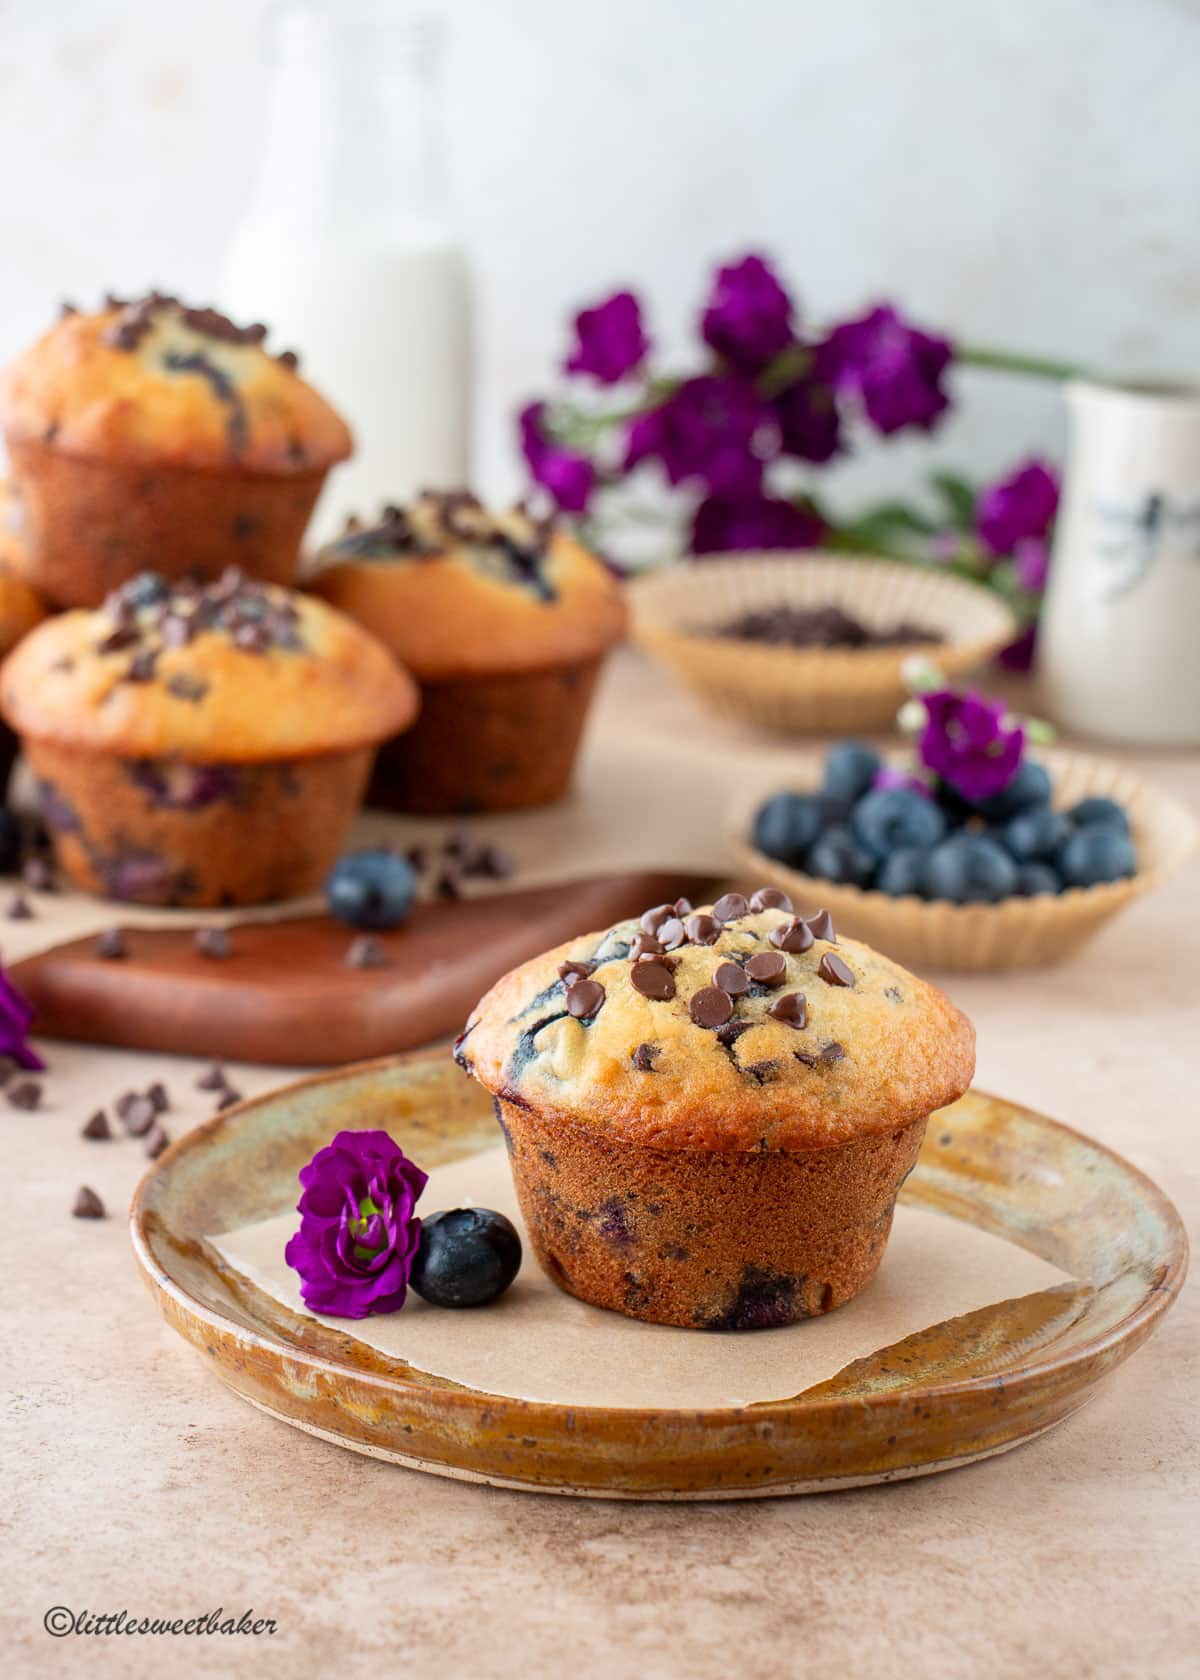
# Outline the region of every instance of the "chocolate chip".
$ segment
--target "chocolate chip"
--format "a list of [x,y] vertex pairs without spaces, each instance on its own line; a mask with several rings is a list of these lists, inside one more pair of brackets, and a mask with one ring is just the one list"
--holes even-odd
[[885,996],[894,1003],[899,1004],[903,1002],[903,995],[897,987],[890,986],[886,989]]
[[6,1086],[5,1093],[10,1104],[17,1109],[29,1111],[37,1109],[41,1104],[42,1088],[38,1082],[30,1080],[23,1080],[14,1085]]
[[36,914],[25,897],[18,893],[13,896],[9,903],[6,913],[7,918],[11,920],[25,920],[36,919]]
[[468,854],[461,863],[463,874],[473,877],[488,879],[505,879],[515,874],[517,869],[516,860],[510,855],[492,844],[483,844]]
[[684,924],[678,917],[672,916],[663,922],[658,929],[657,937],[661,946],[664,951],[672,951],[684,943],[687,937]]
[[640,926],[642,930],[652,935],[656,935],[662,923],[676,915],[674,905],[663,903],[644,912],[640,919]]
[[196,1089],[211,1091],[225,1090],[227,1083],[227,1078],[223,1067],[218,1063],[213,1063],[196,1081]]
[[737,963],[725,962],[718,966],[713,977],[713,984],[732,997],[741,997],[749,992],[751,983],[746,973]]
[[823,909],[805,919],[815,939],[816,937],[830,943],[837,943],[837,937],[832,919],[828,911]]
[[128,957],[128,948],[122,931],[118,926],[102,930],[96,941],[96,956],[104,960],[118,960]]
[[657,1001],[669,1001],[676,995],[676,986],[674,976],[670,969],[650,957],[634,964],[631,974],[632,984],[639,993],[649,999]]
[[193,941],[196,952],[203,957],[214,960],[223,960],[230,957],[232,948],[228,931],[220,927],[204,927],[196,930]]
[[444,871],[439,876],[434,887],[435,897],[444,902],[452,902],[460,900],[463,896],[460,884],[456,877],[449,871]]
[[277,354],[275,359],[281,367],[290,372],[296,372],[299,367],[299,357],[296,351],[286,350]]
[[147,1088],[146,1097],[154,1106],[156,1113],[160,1114],[168,1110],[170,1106],[169,1096],[164,1083],[160,1081],[156,1081]]
[[116,1098],[113,1106],[117,1116],[123,1120],[131,1105],[139,1100],[139,1093],[131,1090]]
[[137,683],[150,682],[155,677],[158,654],[156,649],[145,649],[134,655],[124,673],[124,680]]
[[813,932],[805,921],[794,918],[772,929],[769,935],[770,943],[779,949],[794,954],[798,954],[810,949],[814,942]]
[[345,961],[348,966],[361,969],[377,969],[388,965],[388,959],[378,939],[368,934],[358,936],[352,940],[346,952]]
[[154,1124],[157,1118],[158,1111],[152,1099],[147,1095],[133,1094],[131,1100],[121,1099],[117,1105],[117,1112],[127,1132],[132,1136],[144,1136]]
[[726,1048],[731,1048],[742,1035],[751,1029],[752,1023],[741,1021],[731,1021],[718,1030],[716,1036],[719,1042]]
[[707,986],[698,990],[689,1001],[689,1013],[692,1020],[697,1026],[708,1029],[718,1029],[731,1019],[734,1007],[732,998],[717,986]]
[[749,910],[756,913],[770,909],[777,909],[789,912],[793,911],[793,904],[788,895],[780,889],[768,886],[756,890],[749,902]]
[[803,1029],[808,1021],[805,994],[795,992],[783,994],[771,1003],[767,1012],[771,1018],[796,1029]]
[[817,970],[819,977],[832,986],[845,987],[854,987],[856,983],[855,975],[842,958],[833,952],[827,952],[822,956]]
[[602,984],[589,978],[577,980],[566,992],[566,1006],[569,1014],[576,1019],[587,1019],[595,1016],[604,1004],[606,997],[605,989]]
[[22,880],[27,887],[34,891],[51,892],[55,886],[55,875],[50,865],[44,858],[34,857],[26,861],[21,870]]
[[735,921],[748,914],[749,908],[748,902],[742,894],[734,892],[723,895],[714,903],[712,913],[716,920],[722,924],[727,924]]
[[147,1157],[153,1160],[158,1158],[165,1150],[169,1146],[170,1140],[168,1135],[161,1125],[155,1124],[144,1139],[144,1151]]
[[630,959],[635,961],[645,955],[662,955],[663,947],[660,941],[653,935],[640,931],[634,938],[629,951]]
[[199,702],[207,694],[210,685],[204,679],[185,672],[174,672],[166,680],[166,689],[173,697],[193,703]]
[[685,927],[687,938],[692,942],[699,945],[710,945],[715,943],[720,933],[720,928],[714,917],[701,911],[686,918]]
[[90,1118],[81,1130],[81,1136],[90,1140],[111,1140],[113,1133],[104,1109],[98,1109]]
[[844,1059],[845,1053],[843,1046],[835,1041],[824,1046],[820,1054],[822,1062],[833,1063]]
[[674,902],[673,909],[676,916],[682,919],[692,912],[693,908],[691,901],[685,897],[680,897]]
[[592,961],[581,959],[566,960],[558,966],[559,977],[564,981],[569,983],[575,980],[588,978],[598,965]]
[[835,1042],[824,1046],[821,1051],[815,1054],[797,1050],[793,1052],[795,1059],[811,1069],[823,1065],[830,1065],[843,1059],[845,1054],[843,1047]]
[[654,1065],[657,1058],[661,1053],[661,1046],[649,1043],[641,1043],[631,1054],[631,1061],[634,1067],[640,1071],[654,1071]]
[[243,1100],[241,1093],[234,1088],[226,1085],[219,1095],[216,1105],[217,1112],[221,1112]]
[[769,987],[775,986],[782,983],[787,973],[787,965],[784,956],[778,952],[760,952],[751,957],[745,965],[744,973],[752,982]]
[[75,1218],[98,1220],[106,1217],[105,1207],[97,1193],[88,1186],[81,1186],[77,1193],[71,1212]]
[[742,1068],[742,1072],[752,1077],[760,1086],[771,1082],[779,1075],[780,1063],[775,1060],[766,1060],[754,1063],[747,1064]]

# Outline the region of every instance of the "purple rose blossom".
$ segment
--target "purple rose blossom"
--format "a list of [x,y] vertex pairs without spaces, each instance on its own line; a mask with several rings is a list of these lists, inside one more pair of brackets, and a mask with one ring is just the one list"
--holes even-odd
[[701,501],[694,515],[690,550],[695,554],[744,551],[806,549],[816,546],[826,533],[826,525],[811,508],[755,491],[712,495]]
[[540,401],[526,406],[519,415],[522,450],[534,480],[548,492],[560,509],[573,513],[585,512],[595,482],[595,468],[590,460],[548,441],[543,434],[541,422],[546,405]]
[[758,451],[774,424],[771,410],[747,384],[735,378],[702,376],[683,382],[661,405],[634,420],[629,428],[624,464],[626,471],[648,458],[659,458],[673,486],[695,478],[703,481],[713,493],[755,491],[761,482],[765,460]]
[[757,254],[748,254],[741,261],[718,269],[710,297],[702,316],[701,329],[703,338],[716,353],[733,366],[745,372],[757,372],[792,341],[792,301],[765,259]]
[[1002,791],[1015,776],[1021,760],[1026,735],[1020,723],[1005,727],[1007,711],[1003,701],[990,701],[978,693],[959,694],[947,689],[921,695],[927,718],[918,741],[920,761],[971,803]]
[[872,784],[874,790],[900,790],[913,792],[927,799],[933,799],[933,793],[928,783],[913,770],[887,765],[883,765],[875,774]]
[[1036,652],[1037,626],[1035,621],[1026,626],[1014,640],[1001,649],[997,656],[997,661],[1003,668],[1018,672],[1029,672],[1034,664]]
[[302,1299],[312,1311],[354,1319],[398,1310],[404,1304],[408,1282],[420,1239],[420,1221],[413,1214],[428,1179],[384,1130],[341,1131],[299,1172],[301,1229],[288,1241],[284,1259],[300,1274]]
[[940,382],[953,354],[949,342],[907,324],[891,305],[879,305],[859,319],[839,325],[831,333],[817,356],[817,370],[839,391],[858,397],[871,423],[886,436],[911,425],[931,429],[950,404]]
[[33,1016],[32,1007],[0,968],[0,1054],[8,1057],[23,1069],[42,1070],[46,1065],[27,1042],[28,1035]]
[[783,453],[817,464],[826,463],[841,452],[840,419],[833,392],[829,386],[816,379],[802,378],[786,388],[774,401],[773,405],[780,432],[780,446]]
[[1047,463],[1031,458],[1009,476],[981,491],[976,508],[976,530],[985,547],[995,556],[1012,556],[1023,539],[1045,539],[1057,512],[1059,493],[1057,476]]
[[637,368],[649,350],[649,341],[643,330],[638,299],[630,292],[622,290],[594,307],[581,311],[574,319],[576,346],[563,366],[568,373],[587,374],[606,386],[616,384]]

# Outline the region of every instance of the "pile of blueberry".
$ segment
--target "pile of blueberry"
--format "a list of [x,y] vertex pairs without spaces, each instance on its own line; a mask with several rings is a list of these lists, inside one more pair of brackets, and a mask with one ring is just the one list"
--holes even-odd
[[1051,780],[1043,765],[1026,758],[1004,791],[971,803],[945,783],[925,794],[911,787],[876,787],[880,756],[863,742],[842,741],[829,750],[820,792],[776,794],[759,808],[754,821],[753,844],[766,855],[812,877],[886,893],[959,903],[994,903],[1014,896],[1029,897],[1098,885],[1134,875],[1137,865],[1128,818],[1122,807],[1108,798],[1086,798],[1064,812],[1051,808]]

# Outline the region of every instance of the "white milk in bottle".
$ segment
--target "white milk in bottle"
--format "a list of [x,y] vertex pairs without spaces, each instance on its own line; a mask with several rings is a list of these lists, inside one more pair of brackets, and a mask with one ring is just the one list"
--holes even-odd
[[331,0],[290,5],[275,14],[268,121],[257,193],[230,246],[221,303],[234,317],[266,322],[274,348],[298,350],[303,373],[340,408],[355,432],[355,456],[332,474],[309,535],[310,543],[339,531],[347,514],[373,515],[384,500],[406,497],[421,487],[460,488],[469,480],[470,306],[466,257],[446,218],[438,102],[441,31],[435,19],[413,17],[384,0]]

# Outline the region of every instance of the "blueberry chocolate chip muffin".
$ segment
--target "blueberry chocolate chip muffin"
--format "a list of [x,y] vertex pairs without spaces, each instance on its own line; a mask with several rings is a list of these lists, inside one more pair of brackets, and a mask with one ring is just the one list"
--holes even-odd
[[897,1191],[916,1160],[929,1114],[965,1092],[974,1070],[974,1030],[942,993],[860,943],[839,939],[827,913],[798,917],[783,892],[767,887],[748,899],[735,892],[698,911],[682,900],[562,946],[506,975],[481,1001],[456,1047],[456,1057],[492,1094],[537,1259],[556,1284],[585,1301],[649,1321],[711,1330],[781,1326],[837,1308],[862,1290],[877,1269],[889,1234]]
[[285,584],[295,576],[303,533],[330,466],[351,454],[351,436],[341,417],[298,373],[295,354],[268,354],[263,326],[238,327],[212,308],[193,308],[156,291],[133,302],[109,297],[97,313],[66,310],[57,324],[9,367],[0,382],[0,420],[24,503],[27,578],[42,594],[60,606],[96,605],[112,589],[146,567],[214,578],[231,562],[254,575]]
[[411,721],[417,706],[416,688],[382,645],[325,603],[229,571],[213,584],[172,583],[149,572],[126,583],[97,610],[64,612],[29,634],[0,669],[0,709],[24,744],[60,864],[79,886],[107,897],[150,904],[198,907],[257,903],[314,890],[334,863],[364,792],[375,746]]
[[[13,565],[8,545],[4,542],[2,533],[4,486],[0,483],[0,661],[4,658],[29,631],[45,617],[44,605]],[[18,750],[17,736],[8,727],[0,723],[0,798],[4,794]]]
[[323,552],[313,589],[381,637],[421,684],[423,710],[415,728],[381,750],[369,797],[371,802],[399,810],[460,813],[533,807],[559,798],[568,784],[594,686],[606,653],[624,634],[627,613],[618,583],[597,558],[550,522],[533,520],[520,508],[492,514],[467,492],[423,495],[408,507],[389,507],[374,526],[351,525],[343,537]]

